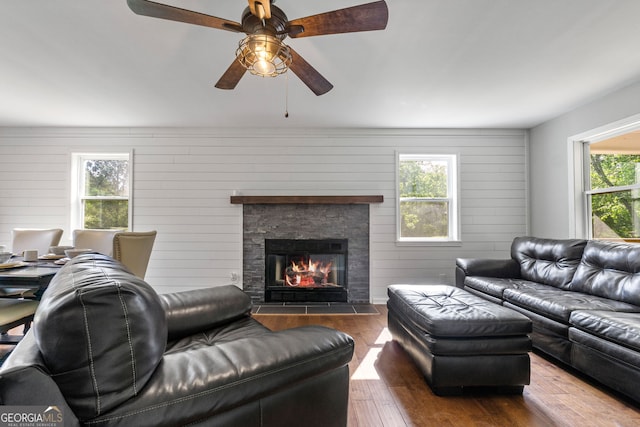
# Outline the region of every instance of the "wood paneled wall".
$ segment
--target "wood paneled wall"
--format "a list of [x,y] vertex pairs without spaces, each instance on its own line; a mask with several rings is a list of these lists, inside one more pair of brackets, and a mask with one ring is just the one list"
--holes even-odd
[[[371,205],[371,293],[373,302],[386,300],[386,285],[393,283],[453,283],[455,257],[507,257],[513,237],[528,233],[527,133],[520,130],[392,130],[388,129],[346,130],[257,130],[90,128],[0,128],[0,244],[10,244],[10,230],[15,227],[60,227],[65,229],[63,240],[70,239],[69,208],[70,156],[72,152],[119,151],[134,150],[134,230],[141,231],[155,229],[159,232],[146,279],[160,292],[215,286],[231,282],[231,273],[242,273],[242,206],[230,204],[230,195],[384,195],[384,203]],[[398,245],[395,240],[396,220],[395,164],[397,152],[409,153],[450,152],[460,154],[461,220],[461,245]]]

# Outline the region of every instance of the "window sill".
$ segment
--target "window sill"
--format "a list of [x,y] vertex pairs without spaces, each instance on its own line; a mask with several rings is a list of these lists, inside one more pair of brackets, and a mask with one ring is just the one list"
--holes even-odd
[[396,240],[396,246],[435,246],[440,247],[444,246],[457,247],[462,246],[462,241],[458,240],[436,241],[431,241],[423,240],[425,241],[403,240]]

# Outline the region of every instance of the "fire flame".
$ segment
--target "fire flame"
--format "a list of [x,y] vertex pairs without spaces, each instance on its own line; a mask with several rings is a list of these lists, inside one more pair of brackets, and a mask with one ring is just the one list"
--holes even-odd
[[320,262],[313,262],[310,258],[308,263],[301,261],[297,263],[293,261],[291,266],[286,269],[285,281],[288,286],[297,287],[308,287],[328,284],[327,283],[327,278],[331,270],[332,264],[331,262],[324,264]]

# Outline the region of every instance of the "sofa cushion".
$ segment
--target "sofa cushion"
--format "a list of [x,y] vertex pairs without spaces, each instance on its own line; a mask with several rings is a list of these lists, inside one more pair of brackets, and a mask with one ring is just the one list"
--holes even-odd
[[[353,355],[354,345],[352,338],[345,334],[322,326],[312,325],[272,332],[249,316],[226,325],[218,326],[203,334],[211,338],[209,345],[202,345],[184,338],[176,342],[160,363],[146,387],[136,396],[109,412],[92,420],[88,425],[153,426],[161,425],[166,426],[246,426],[273,425],[259,422],[243,423],[222,423],[212,417],[257,401],[259,407],[248,410],[259,412],[269,410],[269,405],[265,401],[292,387],[300,387],[300,405],[309,405],[308,396],[309,390],[300,386],[314,378],[329,377],[343,369],[348,382],[348,364]],[[324,420],[315,422],[298,420],[300,424],[331,425]],[[288,407],[298,404],[294,397],[289,397]],[[332,393],[332,386],[341,389],[334,381],[327,389],[327,393]],[[282,411],[284,417],[288,411]]]
[[589,241],[570,287],[571,290],[595,295],[640,306],[640,245],[597,241]]
[[225,324],[211,327],[196,334],[182,337],[178,339],[169,340],[165,351],[165,355],[182,352],[195,350],[201,348],[208,348],[225,342],[229,342],[244,338],[255,337],[264,337],[270,330],[250,316],[245,316]]
[[526,280],[518,279],[497,278],[489,277],[471,276],[465,278],[464,286],[498,298],[502,299],[504,290],[507,289],[544,289],[549,287],[549,285],[539,283]]
[[524,279],[545,284],[564,289],[568,289],[569,285],[578,266],[586,244],[587,240],[573,239],[563,240],[538,238],[525,236],[515,238],[511,247],[511,257],[519,262],[521,267],[520,276]]
[[544,290],[536,289],[506,289],[504,292],[504,299],[509,302],[515,305],[563,323],[568,324],[572,312],[576,310],[599,310],[629,312],[637,312],[640,307],[637,306],[605,298],[573,291],[566,291],[559,289],[550,287]]
[[167,329],[165,315],[157,294],[147,283],[128,272],[124,266],[109,257],[97,254],[87,254],[71,259],[52,280],[43,296],[36,314],[33,329],[37,344],[47,368],[76,415],[81,419],[89,419],[104,413],[136,395],[142,390],[162,358],[167,339]]
[[640,351],[640,312],[635,313],[586,310],[580,310],[572,313],[570,317],[570,323],[575,327],[604,339],[611,341],[636,351]]

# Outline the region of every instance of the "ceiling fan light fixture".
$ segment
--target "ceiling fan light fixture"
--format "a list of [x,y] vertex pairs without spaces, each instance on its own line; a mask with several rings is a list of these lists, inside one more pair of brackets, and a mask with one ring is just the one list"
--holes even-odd
[[292,57],[289,48],[278,38],[269,34],[252,34],[240,41],[236,54],[238,61],[250,72],[255,75],[266,77],[273,77],[285,73],[288,69],[292,61]]
[[242,13],[241,23],[162,3],[157,0],[127,0],[128,6],[135,14],[213,28],[248,35],[240,43],[236,51],[236,56],[231,64],[215,84],[216,88],[228,90],[235,88],[247,70],[256,75],[274,77],[284,73],[289,69],[316,95],[323,95],[332,89],[333,85],[297,52],[283,43],[286,37],[296,38],[379,30],[386,28],[388,20],[388,8],[385,0],[376,0],[366,3],[291,20],[287,18],[285,12],[273,4],[277,0],[248,0],[248,5]]

